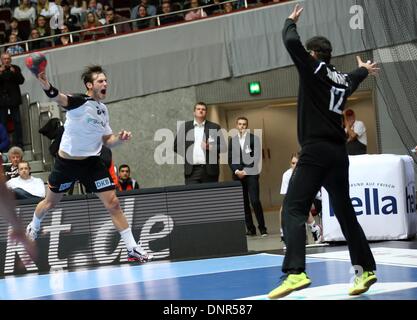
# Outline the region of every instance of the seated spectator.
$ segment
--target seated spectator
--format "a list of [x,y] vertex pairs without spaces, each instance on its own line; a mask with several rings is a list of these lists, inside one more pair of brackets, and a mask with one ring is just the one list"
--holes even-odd
[[119,179],[120,191],[124,191],[136,189],[139,189],[139,185],[136,180],[130,177],[130,167],[126,164],[122,164],[119,168]]
[[[128,19],[119,15],[115,13],[113,8],[109,7],[106,12],[106,23],[107,25],[121,22],[128,21]],[[124,33],[132,31],[131,30],[129,23],[124,23],[116,25],[116,32],[117,34]],[[109,35],[110,34],[114,34],[114,28],[115,27],[111,26],[105,29],[105,33]]]
[[22,161],[23,157],[23,151],[20,147],[14,146],[9,149],[8,154],[8,158],[11,163],[10,165],[6,165],[4,170],[5,174],[7,180],[9,180],[18,176],[19,176],[18,167],[18,163]]
[[100,23],[105,24],[106,22],[105,15],[106,9],[105,11],[101,2],[98,2],[97,4],[96,11],[96,15],[98,18]]
[[[188,21],[194,20],[202,18],[207,17],[207,16],[206,12],[202,9],[193,9],[195,10],[188,11],[185,16],[185,20]],[[190,8],[198,8],[200,5],[199,0],[191,0],[190,4]]]
[[134,22],[133,21],[134,29],[144,29],[155,26],[155,18],[151,18],[150,19],[145,7],[144,5],[140,5],[137,7],[134,8],[138,8],[137,18],[148,18],[148,19],[141,20]]
[[36,18],[35,23],[35,28],[38,30],[40,37],[44,37],[52,35],[51,34],[51,32],[49,24],[48,25],[47,20],[44,15],[40,15]]
[[11,45],[8,47],[7,46],[6,52],[10,54],[11,55],[15,55],[24,53],[24,48],[17,44],[13,45],[13,44],[19,41],[20,41],[15,34],[11,34],[9,37],[9,42],[7,42]]
[[60,33],[64,34],[62,35],[59,37],[55,38],[55,45],[61,46],[65,46],[69,44],[71,44],[70,37],[69,33],[65,35],[65,33],[71,32],[69,31],[68,25],[64,24],[60,30]]
[[135,19],[139,18],[138,15],[138,10],[140,5],[144,6],[146,9],[148,16],[153,16],[157,14],[157,10],[155,6],[151,4],[147,3],[150,1],[146,0],[141,0],[138,5],[137,5],[132,8],[131,9],[131,19]]
[[87,14],[87,18],[85,23],[84,23],[82,28],[86,30],[90,30],[92,31],[88,33],[99,33],[104,31],[102,29],[98,29],[94,30],[96,28],[102,26],[102,25],[98,20],[95,14],[90,12]]
[[36,18],[36,12],[35,8],[31,6],[30,0],[21,0],[21,2],[19,6],[14,9],[13,17],[19,20],[30,20],[32,26],[33,26]]
[[20,30],[19,27],[19,22],[16,18],[12,18],[9,25],[9,29],[8,29],[5,31],[6,39],[9,39],[10,35],[13,34],[20,40],[18,41],[27,40],[28,36],[28,31],[26,34],[25,32]]
[[[40,39],[41,40],[31,41],[28,43],[30,52],[31,51],[38,50],[43,48],[47,48],[49,46],[47,42],[43,39]],[[39,39],[40,37],[40,33],[39,33],[38,29],[32,29],[29,38],[29,40]]]
[[[262,4],[263,3],[259,1],[261,0],[246,0],[248,7],[252,7],[257,6]],[[243,0],[239,0],[237,4],[237,7],[238,9],[245,8],[245,1]]]
[[31,175],[29,163],[26,161],[21,161],[18,165],[19,176],[11,179],[7,181],[7,187],[13,191],[15,195],[16,199],[20,200],[27,199],[40,199],[45,197],[45,185],[42,179],[32,177]]
[[223,4],[223,9],[224,13],[230,13],[234,10],[233,7],[233,3],[228,2]]
[[216,14],[224,14],[229,13],[233,11],[233,3],[228,2],[222,4],[220,3],[224,1],[216,0],[214,0],[214,3],[218,3],[220,5],[216,6],[216,9],[211,13]]
[[87,12],[89,12],[93,13],[97,15],[97,1],[95,0],[89,0],[88,3],[87,8]]
[[57,5],[53,2],[49,2],[49,0],[38,0],[37,6],[36,9],[38,16],[43,16],[46,18],[50,18],[56,14],[59,14],[59,9]]
[[8,160],[6,155],[9,148],[10,142],[7,130],[5,126],[1,123],[0,124],[0,155],[3,159],[3,163],[6,163]]
[[64,22],[68,27],[70,31],[80,30],[79,18],[78,16],[71,13],[70,11],[71,9],[67,0],[65,0],[61,2],[62,9],[63,7]]
[[162,16],[160,18],[160,24],[162,25],[166,24],[179,22],[184,20],[185,19],[181,16],[177,14],[168,14],[170,13],[171,13],[172,7],[171,2],[168,0],[164,0],[162,4],[162,14],[166,14],[168,15]]

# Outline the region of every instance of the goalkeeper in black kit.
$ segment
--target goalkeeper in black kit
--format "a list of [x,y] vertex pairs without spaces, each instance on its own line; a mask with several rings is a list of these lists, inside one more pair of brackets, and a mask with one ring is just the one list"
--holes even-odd
[[272,299],[284,297],[293,291],[308,287],[312,283],[306,273],[305,250],[305,226],[311,204],[322,185],[329,194],[330,200],[347,243],[352,264],[356,272],[354,284],[349,290],[349,295],[356,295],[366,292],[377,280],[375,273],[376,267],[375,261],[364,233],[358,221],[349,196],[349,182],[348,177],[349,161],[346,149],[346,139],[342,123],[342,115],[347,99],[367,76],[376,74],[378,69],[376,63],[362,62],[361,58],[357,56],[358,68],[350,73],[346,74],[338,71],[330,64],[332,48],[330,41],[324,37],[316,36],[307,41],[305,49],[297,32],[296,22],[304,9],[296,5],[293,11],[286,21],[283,30],[283,41],[299,73],[299,87],[297,113],[297,132],[301,151],[298,163],[293,172],[283,206],[283,230],[286,241],[286,252],[282,267],[285,276],[281,284],[267,295]]

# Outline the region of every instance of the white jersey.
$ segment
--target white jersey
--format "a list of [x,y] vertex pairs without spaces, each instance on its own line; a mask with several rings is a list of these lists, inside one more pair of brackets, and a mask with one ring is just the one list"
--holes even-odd
[[[285,195],[287,192],[289,184],[293,171],[292,167],[291,169],[290,167],[289,169],[285,171],[282,177],[282,181],[281,185],[280,194]],[[319,191],[316,196],[315,198],[319,200],[321,200],[321,191]]]
[[107,107],[102,103],[97,101],[86,95],[74,95],[68,97],[68,103],[66,116],[66,120],[64,126],[64,131],[60,145],[60,149],[71,156],[84,157],[99,155],[103,144],[103,136],[112,135],[112,130],[109,125],[109,117]]
[[290,168],[289,169],[285,171],[282,177],[282,181],[281,185],[280,194],[285,195],[287,192],[289,183],[293,170],[294,169]]

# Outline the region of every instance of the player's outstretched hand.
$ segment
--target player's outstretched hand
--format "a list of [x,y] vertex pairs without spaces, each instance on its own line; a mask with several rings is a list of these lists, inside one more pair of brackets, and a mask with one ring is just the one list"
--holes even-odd
[[130,131],[122,130],[121,130],[118,135],[119,136],[119,140],[122,141],[127,141],[131,139],[131,133]]
[[50,85],[45,72],[44,70],[37,75],[37,78],[40,82],[44,90],[48,90],[50,87]]
[[377,67],[377,63],[372,63],[369,59],[366,63],[361,60],[360,56],[356,56],[357,61],[359,69],[361,67],[365,67],[370,75],[377,75],[378,71],[381,69]]
[[292,13],[291,14],[288,18],[293,20],[296,24],[303,10],[303,7],[300,7],[297,3],[294,8]]

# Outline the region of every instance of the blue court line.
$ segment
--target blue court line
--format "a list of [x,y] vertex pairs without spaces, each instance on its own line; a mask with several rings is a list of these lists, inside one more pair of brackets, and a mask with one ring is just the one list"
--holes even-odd
[[[281,269],[277,266],[267,267],[197,275],[141,282],[132,282],[119,285],[101,287],[44,296],[38,298],[44,300],[56,299],[61,300],[88,299],[103,300],[215,300],[245,299],[263,300],[267,299],[266,294],[280,282]],[[350,262],[342,261],[326,261],[324,262],[307,264],[308,273],[313,282],[311,287],[291,295],[290,300],[321,299],[339,300],[344,299],[376,300],[390,299],[415,300],[417,296],[417,282],[409,282],[417,279],[417,272],[414,268],[387,266],[378,266],[378,281],[367,294],[357,297],[348,296],[348,290],[351,286]],[[406,286],[411,284],[411,288]]]
[[[235,271],[242,270],[255,269],[267,267],[277,267],[282,265],[283,256],[279,255],[260,254],[221,258],[206,259],[177,262],[157,262],[140,265],[126,265],[102,267],[98,269],[88,270],[55,272],[43,275],[30,275],[15,277],[13,276],[0,279],[0,299],[30,299],[43,296],[87,289],[126,284],[134,282],[143,282],[174,278]],[[308,258],[309,263],[319,262],[323,259]]]

